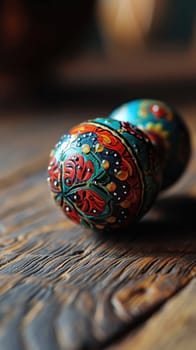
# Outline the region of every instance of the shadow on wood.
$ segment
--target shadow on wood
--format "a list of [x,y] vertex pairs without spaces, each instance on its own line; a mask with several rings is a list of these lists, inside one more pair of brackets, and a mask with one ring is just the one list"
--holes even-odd
[[132,225],[128,229],[123,232],[115,231],[107,233],[107,239],[105,233],[96,233],[99,238],[110,240],[114,242],[119,242],[129,244],[133,247],[133,242],[140,241],[144,242],[155,241],[158,243],[169,241],[170,242],[174,241],[176,242],[195,238],[196,222],[195,210],[196,206],[196,199],[188,196],[174,196],[158,200],[153,208],[142,221]]

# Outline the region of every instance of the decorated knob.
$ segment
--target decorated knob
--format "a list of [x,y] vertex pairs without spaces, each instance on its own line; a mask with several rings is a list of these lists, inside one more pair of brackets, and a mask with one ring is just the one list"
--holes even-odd
[[132,222],[139,220],[148,210],[151,206],[160,190],[166,188],[177,180],[183,172],[188,162],[190,154],[190,144],[189,135],[186,127],[179,115],[174,109],[161,101],[149,100],[137,100],[123,105],[112,112],[108,118],[98,118],[84,122],[74,127],[62,136],[51,153],[48,170],[48,179],[53,197],[66,215],[75,222],[96,230],[110,230],[128,226]]

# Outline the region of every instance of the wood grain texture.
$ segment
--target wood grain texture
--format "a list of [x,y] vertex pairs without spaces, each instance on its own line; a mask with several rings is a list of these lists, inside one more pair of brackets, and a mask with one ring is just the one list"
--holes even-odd
[[[46,180],[46,172],[49,149],[60,135],[64,120],[60,120],[58,126],[54,127],[54,119],[50,120],[45,131],[42,120],[24,120],[23,129],[15,133],[12,118],[0,132],[6,141],[6,127],[11,132],[14,143],[15,151],[11,158],[4,156],[4,166],[1,173],[0,240],[0,350],[59,350],[100,349],[114,342],[117,338],[143,324],[150,322],[155,311],[159,315],[163,312],[161,307],[168,299],[173,304],[173,297],[177,292],[186,287],[196,274],[196,232],[195,210],[196,206],[195,169],[195,151],[194,152],[186,174],[168,195],[162,195],[148,215],[138,224],[130,227],[130,231],[104,235],[85,230],[67,220],[51,200]],[[195,150],[195,123],[193,108],[188,121],[192,131],[194,150]],[[167,327],[159,316],[163,327]],[[28,150],[19,154],[23,148]],[[141,329],[141,334],[145,333],[145,329]],[[177,307],[174,303],[174,314]],[[25,135],[22,143],[23,131]],[[10,143],[8,148],[11,153]]]
[[196,346],[195,326],[196,324],[196,280],[193,280],[186,288],[173,298],[156,314],[142,327],[133,335],[128,338],[127,340],[110,347],[108,350],[127,350],[131,349],[148,350],[154,349],[163,350],[167,349],[171,350],[175,349],[182,350],[186,349],[191,350],[195,350]]

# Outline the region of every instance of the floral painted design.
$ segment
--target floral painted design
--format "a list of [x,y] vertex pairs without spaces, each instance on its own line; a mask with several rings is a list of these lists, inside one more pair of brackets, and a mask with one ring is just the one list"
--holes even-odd
[[48,180],[50,181],[50,185],[52,189],[53,192],[57,193],[61,192],[61,173],[60,166],[56,158],[54,157],[53,156],[50,160],[48,168],[48,176],[49,176]]
[[84,157],[78,153],[77,153],[70,156],[64,161],[63,169],[64,171],[63,175],[65,182],[67,186],[71,186],[80,182],[84,182],[88,181],[94,172],[94,167],[92,161],[90,160],[85,161]]
[[121,125],[122,129],[126,131],[132,135],[136,136],[138,139],[142,140],[144,139],[144,135],[142,134],[140,130],[130,124],[130,123],[123,121],[122,120]]
[[[189,139],[187,128],[177,110],[163,101],[151,99],[142,99],[128,102],[119,107],[112,112],[109,117],[112,119],[126,122],[135,125],[147,135],[157,150],[158,158],[161,160],[163,176],[162,189],[166,188],[173,184],[180,176],[186,167],[190,156],[190,137]],[[179,137],[183,134],[184,138]]]
[[[150,202],[148,196],[144,193],[149,181],[151,184],[151,192],[154,197],[160,185],[157,174],[159,170],[154,167],[154,162],[143,156],[149,152],[153,160],[154,154],[152,151],[153,147],[149,139],[139,130],[127,122],[120,121],[106,120],[102,118],[98,118],[81,124],[71,129],[65,139],[71,140],[68,148],[65,149],[62,142],[57,145],[53,152],[56,159],[56,163],[49,171],[51,190],[54,194],[59,188],[62,198],[61,206],[66,216],[75,222],[83,224],[97,230],[109,230],[121,227],[127,227],[129,223],[137,220],[140,216],[148,207]],[[53,179],[60,181],[60,188],[53,186]]]
[[160,119],[162,118],[168,120],[166,121],[171,121],[173,118],[173,114],[169,108],[167,108],[167,106],[160,102],[155,102],[149,106],[149,112],[153,114],[156,119]]
[[82,190],[77,190],[73,196],[73,200],[77,208],[86,215],[89,216],[97,216],[101,214],[104,210],[106,205],[105,200],[96,192],[92,190],[86,189]]

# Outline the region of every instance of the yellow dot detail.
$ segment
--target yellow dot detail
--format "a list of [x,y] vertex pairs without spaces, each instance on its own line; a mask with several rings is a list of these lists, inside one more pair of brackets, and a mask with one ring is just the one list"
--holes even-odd
[[110,166],[110,164],[108,160],[103,160],[101,165],[103,165],[101,166],[105,169],[108,169]]
[[108,218],[105,220],[109,223],[115,223],[116,221],[116,217],[112,216]]
[[102,145],[103,144],[97,143],[95,147],[95,151],[98,152],[103,152],[104,148],[104,146]]
[[107,184],[106,187],[109,192],[114,192],[115,191],[117,186],[114,182],[111,182]]
[[124,181],[126,180],[129,174],[130,173],[126,170],[119,170],[121,171],[117,172],[116,176],[119,180]]
[[148,111],[143,107],[142,107],[139,112],[139,115],[142,117],[146,117],[148,115]]
[[87,144],[83,144],[82,147],[82,152],[86,154],[90,153],[90,146]]
[[129,200],[124,200],[124,201],[120,203],[120,206],[123,208],[129,208],[129,207],[131,203],[131,201]]
[[139,113],[139,117],[140,116],[144,118],[146,118],[149,112],[148,111],[148,103],[149,102],[146,101],[142,102],[142,103],[140,107]]
[[104,135],[102,136],[105,142],[105,143],[110,144],[111,142],[111,140],[108,136]]

